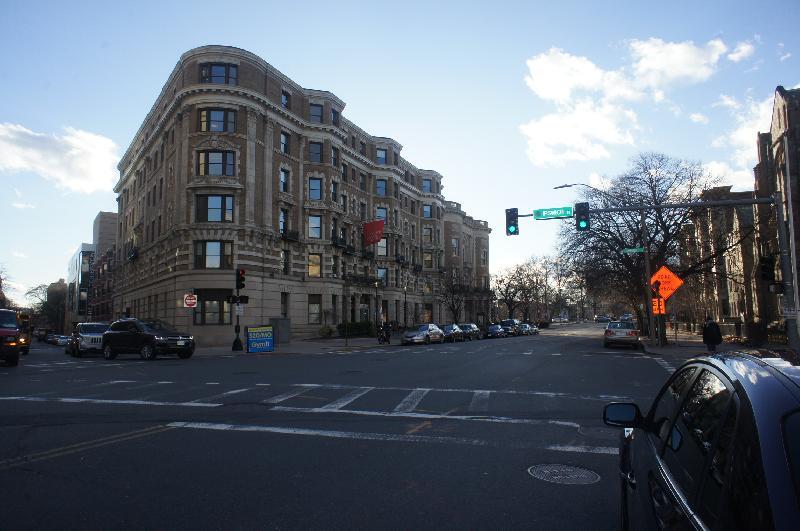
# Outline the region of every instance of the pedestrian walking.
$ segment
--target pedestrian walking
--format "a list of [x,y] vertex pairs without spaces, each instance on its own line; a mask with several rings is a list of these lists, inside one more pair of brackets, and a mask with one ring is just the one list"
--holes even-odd
[[722,337],[719,325],[709,316],[707,316],[702,329],[702,333],[703,343],[707,345],[708,352],[716,352],[716,346],[722,343]]

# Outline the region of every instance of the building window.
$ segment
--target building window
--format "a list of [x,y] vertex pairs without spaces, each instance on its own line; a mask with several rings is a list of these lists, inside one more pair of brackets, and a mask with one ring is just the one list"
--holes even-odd
[[196,218],[198,222],[233,222],[233,196],[209,195],[197,195]]
[[384,238],[377,243],[377,255],[380,256],[388,256],[388,245],[387,240],[388,239]]
[[399,224],[399,220],[398,211],[399,210],[395,209],[393,211],[393,216],[392,221],[394,226],[398,226]]
[[195,243],[195,269],[232,269],[232,242],[218,241],[199,241]]
[[290,274],[291,268],[290,256],[290,252],[281,248],[280,255],[280,263],[283,274],[287,275]]
[[288,211],[285,209],[280,209],[279,214],[279,233],[284,234],[288,228]]
[[322,296],[319,294],[308,294],[308,324],[321,324],[321,302]]
[[322,231],[321,230],[321,216],[317,215],[308,215],[308,237],[311,238],[320,239]]
[[393,163],[395,166],[399,165],[399,154],[395,151],[393,151]]
[[281,292],[281,316],[286,319],[288,316],[289,297],[289,293],[285,292]]
[[360,173],[360,188],[362,191],[366,191],[366,174],[362,173]]
[[238,69],[237,65],[220,63],[206,63],[201,65],[201,83],[206,83],[225,84],[236,85],[238,80]]
[[432,217],[431,212],[431,205],[427,204],[423,205],[423,217],[426,218],[430,218]]
[[375,211],[376,213],[376,219],[385,221],[387,216],[387,208],[383,207],[376,207]]
[[347,182],[348,178],[348,167],[346,164],[342,164],[342,166],[341,177],[343,182]]
[[387,150],[385,149],[377,149],[376,152],[376,160],[377,164],[385,165],[387,162]]
[[381,286],[386,286],[387,284],[387,268],[377,268],[376,271],[376,275],[380,282]]
[[360,144],[360,154],[365,155],[366,155],[366,146],[365,142],[361,141]]
[[281,167],[279,175],[279,191],[289,193],[289,170]]
[[399,199],[399,184],[396,182],[394,182],[394,197],[395,199]]
[[236,111],[232,110],[218,109],[204,109],[199,111],[199,126],[201,132],[236,132]]
[[486,266],[487,264],[488,253],[486,249],[483,249],[481,252],[481,264],[482,266]]
[[308,254],[308,277],[313,278],[321,278],[321,254]]
[[322,200],[322,182],[320,178],[309,178],[309,200]]
[[365,220],[366,220],[366,207],[367,207],[366,203],[362,203],[364,202],[360,203],[360,217],[362,221]]
[[339,126],[339,113],[336,109],[331,109],[331,123],[335,126]]
[[431,193],[432,191],[431,180],[429,179],[423,179],[422,182],[423,186],[422,187],[423,192],[427,193]]
[[424,252],[423,255],[423,267],[428,268],[433,268],[433,256],[431,252]]
[[235,176],[235,152],[231,151],[200,151],[198,155],[197,174],[201,176]]
[[433,232],[431,227],[429,226],[423,226],[422,231],[423,242],[428,243],[432,243],[433,239],[432,236]]
[[458,238],[452,238],[451,241],[452,254],[455,256],[459,256],[460,255],[459,250],[459,243],[460,243]]
[[309,162],[322,163],[322,152],[323,144],[318,142],[309,142]]
[[338,182],[334,181],[332,181],[331,186],[331,201],[335,203],[337,202],[338,194]]
[[331,163],[334,167],[338,167],[339,165],[339,152],[338,148],[332,147],[331,152]]
[[280,134],[280,151],[285,154],[290,154],[290,138],[288,133],[282,132]]
[[318,104],[310,104],[309,109],[310,107],[310,121],[314,123],[323,123],[323,106]]
[[194,293],[197,297],[197,304],[194,310],[194,324],[199,325],[227,325],[231,324],[232,316],[232,305],[225,301],[230,294],[230,290],[198,290]]
[[384,179],[376,179],[375,183],[376,187],[376,195],[380,197],[385,197],[387,190],[387,181]]
[[281,106],[286,109],[290,109],[291,107],[291,96],[288,92],[284,91],[282,91],[281,96]]

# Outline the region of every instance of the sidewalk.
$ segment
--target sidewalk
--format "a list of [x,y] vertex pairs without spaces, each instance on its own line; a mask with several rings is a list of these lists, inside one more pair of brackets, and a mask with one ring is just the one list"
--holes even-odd
[[[232,355],[239,356],[244,355],[249,356],[295,354],[313,355],[341,351],[345,352],[363,350],[381,346],[375,337],[358,337],[345,339],[337,337],[327,339],[317,338],[305,340],[301,339],[296,339],[287,343],[276,344],[274,352],[266,353],[248,353],[244,351],[232,351],[230,346],[200,346],[196,348],[194,356],[208,357]],[[400,334],[395,332],[392,336],[392,345],[399,344]]]
[[[647,339],[642,339],[641,342],[644,351],[648,354],[663,356],[666,355],[673,355],[688,358],[704,355],[708,353],[707,347],[702,341],[702,337],[691,332],[679,331],[677,335],[677,343],[675,340],[675,331],[669,330],[667,336],[668,344],[661,347],[656,346],[654,341]],[[758,347],[754,347],[737,343],[730,343],[724,342],[717,346],[716,352],[737,351],[759,349],[774,350],[787,349],[786,345],[766,344]]]

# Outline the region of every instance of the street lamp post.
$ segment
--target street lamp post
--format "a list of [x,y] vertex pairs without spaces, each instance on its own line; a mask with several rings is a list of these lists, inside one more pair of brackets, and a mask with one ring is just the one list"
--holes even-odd
[[404,328],[408,327],[407,326],[407,285],[404,285],[403,289],[404,291]]
[[378,324],[378,286],[379,282],[377,279],[374,284],[375,288],[375,324],[377,330]]

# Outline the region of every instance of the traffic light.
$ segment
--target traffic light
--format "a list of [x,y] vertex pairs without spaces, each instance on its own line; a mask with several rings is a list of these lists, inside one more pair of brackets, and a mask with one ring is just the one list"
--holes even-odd
[[511,208],[506,210],[506,235],[518,235],[519,231],[518,220],[518,208]]
[[574,209],[574,213],[577,231],[586,231],[590,230],[590,226],[589,203],[585,202],[580,203],[576,203]]
[[239,290],[244,288],[246,279],[245,275],[246,273],[245,269],[241,268],[236,268],[236,289]]
[[760,278],[765,281],[770,282],[775,282],[775,259],[770,256],[761,256],[760,259]]

